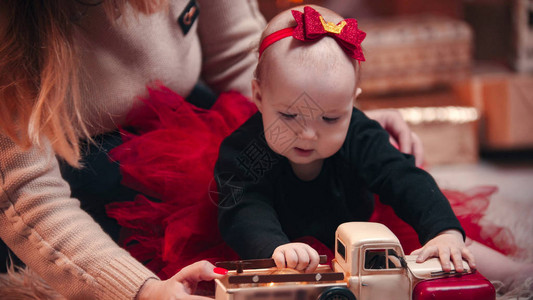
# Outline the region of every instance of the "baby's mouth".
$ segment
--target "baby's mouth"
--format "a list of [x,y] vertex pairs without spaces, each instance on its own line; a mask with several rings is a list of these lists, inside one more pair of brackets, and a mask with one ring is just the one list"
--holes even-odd
[[297,153],[298,154],[304,156],[310,155],[313,151],[312,149],[305,149],[297,147],[294,148]]

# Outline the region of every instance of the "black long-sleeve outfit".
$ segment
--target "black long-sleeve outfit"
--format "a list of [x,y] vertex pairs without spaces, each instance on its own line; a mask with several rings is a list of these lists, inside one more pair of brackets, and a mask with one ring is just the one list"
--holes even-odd
[[332,249],[334,244],[334,232],[339,224],[350,221],[367,221],[372,214],[374,205],[372,192],[379,195],[380,201],[393,207],[395,213],[414,228],[422,245],[445,229],[457,229],[464,233],[448,202],[431,176],[414,165],[414,157],[401,153],[390,144],[388,133],[376,122],[367,118],[363,113],[354,108],[345,142],[336,154],[326,159],[318,177],[310,181],[303,181],[296,177],[287,159],[270,150],[264,139],[262,117],[260,113],[255,114],[237,130],[223,141],[215,168],[215,177],[217,181],[219,194],[219,226],[223,239],[244,259],[270,257],[276,247],[303,236],[313,236]]

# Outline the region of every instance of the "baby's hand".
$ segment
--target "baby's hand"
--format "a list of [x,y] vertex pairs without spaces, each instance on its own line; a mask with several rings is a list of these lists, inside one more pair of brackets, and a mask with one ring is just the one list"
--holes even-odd
[[444,272],[448,272],[451,271],[450,258],[453,263],[457,272],[463,272],[464,270],[462,262],[463,259],[467,261],[471,269],[476,269],[474,257],[470,251],[466,247],[461,233],[457,230],[445,230],[429,241],[421,248],[416,250],[411,253],[413,255],[418,255],[417,260],[418,263],[424,262],[428,257],[439,257]]
[[319,264],[319,255],[315,249],[306,244],[302,243],[289,243],[277,247],[274,251],[272,256],[278,268],[283,268],[287,267],[302,271],[309,272],[313,272]]

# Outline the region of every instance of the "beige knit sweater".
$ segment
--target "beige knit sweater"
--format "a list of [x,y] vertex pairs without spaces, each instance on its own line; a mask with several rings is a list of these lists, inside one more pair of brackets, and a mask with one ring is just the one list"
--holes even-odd
[[[265,23],[254,0],[199,0],[200,14],[188,34],[184,35],[177,20],[189,1],[183,0],[171,0],[169,11],[134,17],[129,9],[115,24],[106,19],[101,6],[89,8],[76,38],[81,50],[84,114],[93,134],[109,131],[120,125],[135,101],[135,97],[144,93],[147,82],[157,80],[186,97],[200,77],[216,91],[235,89],[249,95],[251,74],[255,63],[255,54],[249,50],[258,40]],[[69,185],[61,178],[57,160],[49,143],[45,140],[42,149],[36,147],[24,152],[7,138],[0,135],[0,236],[13,251],[29,266],[38,273],[55,289],[69,298],[98,299],[132,299],[145,281],[156,276],[115,244],[79,206],[79,201],[70,197]]]

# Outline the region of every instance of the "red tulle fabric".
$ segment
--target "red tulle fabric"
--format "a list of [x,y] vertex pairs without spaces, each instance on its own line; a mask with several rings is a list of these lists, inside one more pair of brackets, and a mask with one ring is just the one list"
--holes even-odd
[[[214,166],[221,141],[257,111],[254,104],[238,93],[233,92],[222,94],[211,109],[207,110],[195,107],[187,102],[180,96],[165,87],[149,88],[149,97],[143,100],[145,105],[128,115],[128,130],[122,130],[124,143],[110,152],[111,158],[119,162],[124,185],[143,193],[131,202],[118,202],[107,205],[108,215],[116,219],[123,228],[123,246],[134,256],[163,279],[169,278],[186,265],[204,259],[212,262],[238,259],[237,255],[221,239],[217,224],[216,185],[213,179]],[[464,192],[445,190],[444,192],[470,238],[483,243],[506,254],[511,254],[517,250],[511,235],[502,228],[482,223],[482,217],[489,203],[489,197],[496,191],[496,187],[479,187]],[[384,223],[400,238],[406,254],[420,247],[416,233],[412,228],[395,215],[392,209],[376,200],[376,208],[371,221]],[[327,254],[329,259],[333,258],[333,252],[314,238],[306,237],[300,240],[313,246],[322,254]]]
[[217,159],[219,146],[221,141],[257,111],[255,105],[238,93],[232,92],[221,95],[211,109],[207,110],[195,107],[187,102],[179,95],[164,87],[149,88],[149,97],[143,100],[144,106],[131,112],[127,119],[128,130],[122,130],[124,143],[110,151],[111,158],[119,162],[124,185],[143,193],[132,202],[116,202],[107,206],[108,215],[116,219],[123,228],[123,246],[134,256],[163,279],[169,278],[182,268],[196,261],[204,259],[212,262],[237,259],[237,255],[221,240],[217,225],[217,202],[216,193],[209,193],[210,189],[216,188],[213,178],[214,165]]

